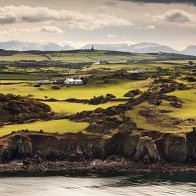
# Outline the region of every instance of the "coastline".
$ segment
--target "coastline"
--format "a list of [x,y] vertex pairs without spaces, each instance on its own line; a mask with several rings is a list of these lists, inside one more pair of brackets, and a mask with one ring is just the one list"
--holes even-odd
[[29,177],[33,177],[56,176],[66,176],[64,175],[73,176],[90,176],[94,175],[98,176],[111,175],[137,174],[147,174],[156,173],[172,175],[181,173],[184,174],[190,173],[196,177],[196,164],[168,163],[147,163],[139,161],[135,161],[126,159],[119,157],[118,156],[115,160],[107,159],[103,161],[101,160],[97,160],[82,162],[55,161],[50,161],[42,160],[38,163],[34,160],[16,160],[6,164],[0,164],[0,177],[25,177],[23,176]]

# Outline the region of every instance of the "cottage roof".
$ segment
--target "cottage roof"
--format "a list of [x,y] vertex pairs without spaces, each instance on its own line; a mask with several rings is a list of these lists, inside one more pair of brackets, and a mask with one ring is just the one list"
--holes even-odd
[[74,82],[74,79],[72,78],[67,78],[66,80],[70,82]]
[[79,82],[83,82],[82,81],[81,79],[75,79],[75,81]]

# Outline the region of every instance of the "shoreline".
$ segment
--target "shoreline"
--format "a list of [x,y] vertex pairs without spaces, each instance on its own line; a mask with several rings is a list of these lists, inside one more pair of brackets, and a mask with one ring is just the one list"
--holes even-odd
[[26,160],[16,160],[6,164],[0,164],[0,177],[31,177],[64,176],[91,176],[93,175],[100,176],[132,174],[149,174],[156,173],[172,175],[181,173],[185,174],[190,173],[196,176],[196,164],[164,163],[146,163],[139,161],[127,160],[123,158],[119,158],[115,160],[96,160],[84,162],[78,162],[56,161],[42,161],[39,163],[33,161],[29,164],[26,163]]

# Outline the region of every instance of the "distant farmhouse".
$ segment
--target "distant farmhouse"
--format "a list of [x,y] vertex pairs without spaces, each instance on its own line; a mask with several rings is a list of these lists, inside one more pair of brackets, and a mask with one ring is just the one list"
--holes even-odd
[[131,73],[144,73],[144,71],[142,70],[136,69],[138,70],[132,70]]
[[73,85],[81,85],[83,84],[83,80],[78,78],[77,79],[71,78],[66,78],[65,80],[57,81],[43,80],[39,80],[34,83],[38,85],[47,84],[58,84]]
[[92,63],[92,65],[100,65],[103,64],[101,65],[105,64],[109,64],[109,62],[105,60],[97,60],[97,61]]
[[101,60],[97,60],[97,61],[92,63],[92,65],[100,65],[101,64]]
[[39,85],[40,84],[52,84],[52,81],[48,80],[39,80],[35,82],[35,83]]
[[65,79],[64,84],[69,85],[82,85],[83,83],[84,82],[80,79],[68,78],[66,78],[66,81]]

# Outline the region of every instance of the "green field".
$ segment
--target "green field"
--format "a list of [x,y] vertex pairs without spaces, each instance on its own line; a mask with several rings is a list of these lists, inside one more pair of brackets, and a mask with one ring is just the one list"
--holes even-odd
[[114,84],[109,84],[91,85],[91,84],[83,86],[62,87],[60,90],[53,90],[51,89],[52,85],[43,85],[40,87],[35,87],[32,85],[26,84],[0,85],[0,92],[6,94],[10,93],[11,92],[14,94],[24,96],[32,95],[33,99],[34,98],[46,99],[43,97],[47,96],[49,98],[54,98],[60,100],[64,100],[70,98],[87,99],[91,98],[95,96],[105,95],[109,93],[121,98],[123,97],[125,93],[132,89],[141,87],[141,88],[147,84],[147,81],[140,81],[116,80]]
[[[167,78],[171,75],[180,72],[180,76],[174,80],[189,85],[188,81],[182,79],[190,74],[193,76],[193,69],[188,67],[189,60],[169,60],[176,56],[164,54],[161,61],[159,55],[149,54],[114,53],[110,51],[86,51],[58,52],[42,53],[38,54],[22,53],[9,56],[0,56],[1,65],[0,82],[0,93],[7,94],[11,93],[16,95],[27,96],[36,99],[42,99],[42,101],[51,107],[52,111],[62,116],[73,114],[78,112],[94,110],[98,108],[106,108],[118,105],[126,102],[108,102],[104,104],[93,105],[78,103],[69,103],[64,100],[71,98],[82,99],[89,99],[103,95],[112,94],[119,98],[124,98],[124,94],[133,89],[139,89],[142,91],[148,90],[149,86],[153,80],[153,77],[146,80],[130,80],[123,78],[119,79],[112,76],[118,72],[130,74],[133,70],[137,69],[145,71],[146,75],[152,76],[158,73],[163,74]],[[53,120],[49,121],[42,121],[26,124],[9,125],[0,128],[0,136],[17,130],[26,129],[38,131],[41,129],[45,131],[62,133],[67,132],[77,132],[86,128],[89,123],[78,123],[67,120]],[[159,110],[171,110],[168,116],[177,118],[185,121],[188,119],[196,119],[196,91],[193,87],[191,90],[181,91],[175,91],[167,95],[175,95],[184,101],[182,108],[177,108],[171,107],[170,103],[163,100],[161,105],[155,108]],[[138,113],[142,106],[155,107],[145,102],[140,105],[134,106],[132,110],[126,112],[127,116],[131,117],[138,127],[148,130],[152,130],[166,132],[185,132],[192,130],[192,125],[184,123],[181,127],[172,127],[162,126],[157,123],[149,123],[146,118]],[[63,80],[69,76],[75,76],[88,78],[88,84],[80,86],[72,86],[68,87],[62,84],[59,90],[52,90],[53,85],[42,85],[39,87],[34,87],[36,80],[46,79],[55,80]],[[90,63],[98,60],[104,60],[109,62],[108,64],[94,65]],[[46,100],[52,98],[61,101],[51,102]],[[162,69],[160,72],[160,66]]]
[[[171,110],[171,111],[168,115],[182,120],[191,119],[196,119],[196,89],[193,89],[189,90],[177,91],[167,94],[170,95],[174,95],[180,98],[184,101],[182,108],[177,108],[171,107],[171,106],[167,101],[163,101],[161,105],[156,107],[157,109],[166,110]],[[139,127],[149,130],[165,132],[187,132],[192,130],[192,126],[187,125],[185,124],[180,127],[175,128],[169,127],[164,127],[156,124],[150,123],[148,123],[146,119],[142,116],[138,114],[139,110],[140,110],[141,106],[150,106],[150,104],[146,103],[142,103],[141,105],[135,106],[133,110],[128,111],[127,114],[129,116],[136,122]]]
[[81,131],[87,127],[88,125],[88,123],[82,122],[74,122],[67,120],[52,120],[50,121],[40,121],[32,123],[15,125],[11,125],[5,126],[0,128],[0,136],[2,136],[10,133],[13,131],[24,130],[28,129],[29,130],[38,131],[43,130],[47,132],[54,133],[59,132],[57,133],[73,132],[77,132]]
[[127,62],[127,60],[132,60],[155,59],[156,57],[155,55],[145,54],[137,54],[121,55],[123,54],[115,55],[108,55],[106,52],[108,51],[93,51],[95,52],[89,51],[82,51],[78,52],[67,52],[69,53],[63,52],[56,52],[49,54],[35,54],[25,53],[21,52],[20,54],[16,54],[8,56],[0,56],[0,61],[21,61],[21,60],[25,61],[29,60],[38,61],[50,60],[51,61],[59,61],[76,63],[87,62],[94,62],[98,60],[104,60],[117,63],[120,62]]
[[94,105],[84,104],[80,103],[76,103],[60,102],[43,102],[50,106],[55,113],[58,113],[64,115],[74,114],[75,113],[85,111],[89,111],[94,110],[98,108],[102,108],[105,109],[112,106],[118,105],[123,103],[125,102],[109,102],[104,104]]
[[22,54],[17,54],[9,56],[0,56],[0,61],[13,61],[28,60],[33,60],[38,61],[47,60],[47,58],[45,56],[41,55],[28,54],[20,53]]

